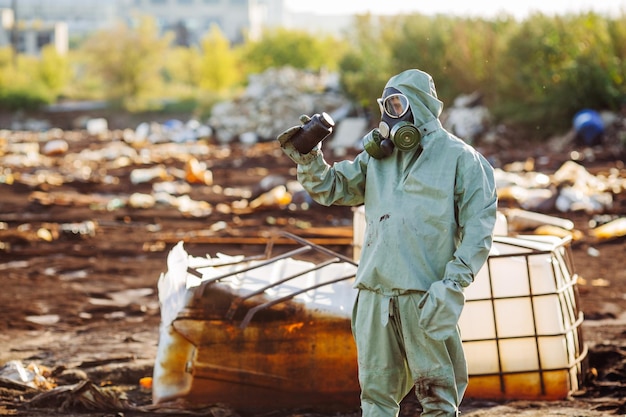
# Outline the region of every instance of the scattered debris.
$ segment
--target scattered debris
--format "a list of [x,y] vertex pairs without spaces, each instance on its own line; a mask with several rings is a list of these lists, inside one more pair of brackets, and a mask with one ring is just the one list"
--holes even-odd
[[458,136],[469,143],[473,143],[483,134],[487,131],[491,124],[491,115],[488,109],[481,104],[482,96],[478,91],[474,93],[460,96],[455,99],[451,107],[445,108],[442,117],[442,123],[446,129]]
[[50,379],[51,374],[51,370],[45,367],[32,363],[25,366],[19,361],[8,361],[7,363],[0,368],[0,379],[7,380],[33,388],[47,390],[51,389],[55,386],[54,382]]
[[513,201],[520,207],[530,211],[549,212],[558,211],[562,213],[581,211],[589,214],[602,213],[612,208],[615,195],[626,191],[626,176],[618,170],[602,175],[592,175],[581,165],[573,161],[566,161],[558,170],[551,175],[535,172],[517,171],[521,168],[511,167],[512,171],[506,171],[497,167],[495,173],[499,199],[503,201]]
[[615,220],[610,221],[591,230],[590,231],[591,236],[601,241],[604,241],[626,236],[626,217],[622,217]]

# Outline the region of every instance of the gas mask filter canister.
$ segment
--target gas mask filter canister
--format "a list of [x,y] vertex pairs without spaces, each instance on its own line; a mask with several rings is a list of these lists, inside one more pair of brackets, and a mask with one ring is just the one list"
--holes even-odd
[[392,126],[389,138],[398,149],[402,151],[409,151],[416,148],[419,144],[421,140],[421,134],[415,125],[406,121],[401,121]]

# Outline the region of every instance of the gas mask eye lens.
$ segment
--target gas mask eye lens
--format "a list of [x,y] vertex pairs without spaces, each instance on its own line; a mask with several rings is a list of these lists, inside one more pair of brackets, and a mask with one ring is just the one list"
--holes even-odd
[[381,114],[383,112],[392,118],[400,118],[406,114],[409,109],[409,103],[408,99],[405,95],[396,93],[397,94],[392,94],[383,99],[377,99],[378,103],[381,109]]

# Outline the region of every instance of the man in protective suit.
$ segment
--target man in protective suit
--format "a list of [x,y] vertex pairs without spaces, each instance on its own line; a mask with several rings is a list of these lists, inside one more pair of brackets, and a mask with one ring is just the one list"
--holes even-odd
[[[352,329],[357,348],[362,415],[369,417],[398,416],[401,401],[413,387],[423,409],[422,416],[456,416],[468,382],[467,368],[458,327],[458,320],[465,301],[463,289],[471,283],[489,254],[495,222],[497,201],[493,171],[486,159],[470,146],[444,129],[439,120],[443,105],[438,99],[431,75],[413,68],[392,77],[387,83],[379,102],[382,118],[378,129],[374,129],[363,138],[365,149],[351,161],[340,161],[331,166],[325,162],[319,144],[306,154],[301,154],[291,141],[302,126],[294,126],[277,137],[284,152],[298,165],[297,178],[314,200],[323,205],[365,205],[366,232],[355,282],[358,293],[352,316]],[[300,122],[305,123],[310,119],[303,115]]]

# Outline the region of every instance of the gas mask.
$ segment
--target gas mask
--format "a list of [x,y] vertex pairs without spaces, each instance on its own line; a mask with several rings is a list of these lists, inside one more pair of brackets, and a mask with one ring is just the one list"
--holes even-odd
[[410,108],[408,98],[395,88],[389,87],[384,90],[383,98],[377,100],[380,108],[382,117],[378,129],[374,129],[364,137],[364,147],[368,154],[377,159],[381,159],[392,154],[395,147],[402,151],[408,151],[416,148],[420,143],[422,135],[418,129],[413,123],[413,115]]

